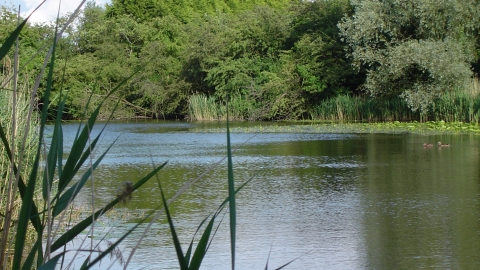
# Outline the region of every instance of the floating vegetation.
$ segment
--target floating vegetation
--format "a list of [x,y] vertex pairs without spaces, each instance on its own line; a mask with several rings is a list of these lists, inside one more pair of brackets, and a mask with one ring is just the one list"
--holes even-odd
[[272,125],[264,126],[260,125],[253,127],[244,127],[232,128],[232,132],[243,133],[256,133],[260,132],[265,133],[379,133],[402,134],[408,133],[435,134],[455,134],[476,133],[480,134],[480,125],[474,123],[452,122],[446,122],[442,121],[434,122],[433,121],[421,123],[422,122],[406,122],[392,121],[394,122],[374,123],[317,123],[313,122],[309,123],[303,122],[297,125]]

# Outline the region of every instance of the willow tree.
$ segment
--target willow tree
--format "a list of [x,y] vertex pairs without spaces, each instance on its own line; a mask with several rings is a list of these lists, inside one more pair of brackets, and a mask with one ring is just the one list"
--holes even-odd
[[345,17],[339,25],[342,36],[349,45],[349,53],[357,67],[364,66],[367,70],[367,79],[364,87],[367,92],[375,96],[385,96],[398,95],[405,99],[413,111],[419,110],[423,113],[427,112],[429,106],[436,97],[461,85],[464,81],[472,76],[471,65],[476,59],[475,52],[475,41],[479,26],[477,1],[458,0],[445,0],[441,1],[427,0],[353,0],[352,4],[355,10],[353,16]]

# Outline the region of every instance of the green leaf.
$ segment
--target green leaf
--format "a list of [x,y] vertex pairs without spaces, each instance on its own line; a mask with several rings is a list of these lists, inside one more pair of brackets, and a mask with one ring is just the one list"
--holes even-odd
[[62,253],[55,256],[48,261],[44,264],[39,267],[38,270],[55,270],[57,264],[60,258],[61,259],[64,255],[63,251]]
[[100,109],[99,105],[92,114],[83,129],[79,137],[75,140],[73,144],[69,155],[65,164],[63,173],[60,177],[58,187],[58,193],[62,192],[63,190],[69,183],[73,178],[76,172],[75,168],[79,169],[83,164],[78,163],[81,159],[83,151],[90,137],[90,133],[93,128]]
[[87,269],[88,264],[90,260],[90,254],[85,260],[80,269],[83,270],[83,269]]
[[41,238],[37,238],[37,240],[32,248],[23,264],[22,269],[23,270],[28,270],[32,269],[36,253],[41,244]]
[[[13,165],[13,169],[15,174],[18,174],[18,169],[16,165],[12,159],[12,153],[3,127],[0,122],[0,137],[3,143],[5,148],[4,149],[10,161]],[[40,219],[38,213],[38,208],[37,208],[35,203],[33,201],[32,208],[32,215],[30,216],[30,220],[37,233],[40,228],[41,224]],[[26,190],[26,186],[24,181],[21,175],[19,177],[18,184],[18,188],[22,199],[24,198]]]
[[1,47],[0,48],[0,60],[2,60],[8,53],[8,52],[15,43],[15,42],[19,36],[21,31],[27,22],[28,18],[27,18],[20,24],[17,27],[8,37],[3,43]]
[[177,257],[180,267],[181,270],[188,270],[188,261],[186,261],[185,257],[182,250],[181,245],[176,232],[171,215],[168,208],[168,205],[163,192],[160,181],[157,178],[157,180],[161,194],[162,200],[169,225],[173,240],[177,256]]
[[208,244],[212,230],[215,219],[215,214],[211,219],[200,240],[196,248],[191,261],[188,269],[191,270],[199,270],[203,259],[205,256],[207,249]]
[[60,196],[53,209],[52,215],[54,217],[61,213],[65,209],[67,208],[70,202],[72,202],[81,190],[86,182],[90,177],[93,172],[100,164],[103,159],[110,149],[115,143],[118,138],[106,149],[106,150],[97,160],[92,166],[91,168],[87,169],[83,176],[65,192]]
[[59,130],[62,126],[56,123],[53,129],[53,133],[49,151],[47,158],[45,162],[46,164],[44,172],[43,183],[42,193],[44,201],[47,201],[49,197],[53,183],[54,176],[57,163],[57,158],[59,143]]
[[[52,253],[65,245],[79,234],[89,226],[92,224],[92,220],[96,220],[107,211],[116,205],[120,200],[118,197],[104,207],[88,217],[78,223],[73,227],[66,232],[55,241],[50,248]],[[146,176],[137,182],[133,186],[133,191],[137,190],[140,187],[144,184],[167,164],[167,161],[156,168]]]
[[229,203],[230,229],[231,251],[232,266],[232,270],[236,269],[235,268],[235,257],[236,235],[236,209],[235,196],[236,192],[235,191],[233,170],[232,157],[230,137],[230,133],[228,115],[228,103],[227,105],[227,150],[228,182],[228,188],[229,194],[228,199]]

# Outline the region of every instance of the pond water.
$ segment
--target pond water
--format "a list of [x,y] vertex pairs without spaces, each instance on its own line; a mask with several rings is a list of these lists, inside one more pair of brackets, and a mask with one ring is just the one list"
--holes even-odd
[[[295,259],[286,269],[480,269],[480,173],[479,160],[480,138],[476,135],[368,134],[341,134],[280,132],[268,133],[233,132],[231,136],[235,179],[237,186],[253,177],[252,181],[237,194],[237,226],[236,269],[265,269],[266,263],[271,270]],[[226,155],[225,123],[157,122],[114,122],[107,126],[97,156],[114,140],[118,139],[94,175],[94,186],[90,182],[75,203],[87,207],[91,204],[91,192],[95,195],[94,203],[97,207],[107,203],[116,196],[117,190],[126,181],[136,182],[159,164],[168,161],[168,165],[157,175],[169,199],[187,182],[207,173],[171,204],[171,210],[184,252],[201,221],[218,207],[227,195]],[[156,178],[152,180],[134,193],[130,203],[118,207],[96,226],[93,237],[107,234],[106,240],[113,242],[138,221],[142,214],[161,205],[161,198]],[[179,269],[166,217],[162,214],[151,226],[128,265],[128,269]],[[220,224],[201,269],[229,269],[231,264],[228,219],[228,213]],[[120,245],[121,255],[125,261],[149,224],[143,224]],[[64,129],[66,143],[72,140],[78,124],[65,124]],[[451,143],[450,147],[423,148],[423,142],[438,142]],[[107,260],[98,269],[122,269],[120,263]],[[260,123],[233,123],[235,127],[254,126]]]

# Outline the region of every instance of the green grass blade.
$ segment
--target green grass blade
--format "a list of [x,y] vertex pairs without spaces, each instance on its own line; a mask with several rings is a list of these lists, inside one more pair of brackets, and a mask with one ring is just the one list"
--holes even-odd
[[285,267],[289,265],[303,256],[312,252],[313,251],[308,251],[310,252],[307,252],[303,254],[288,262],[277,268],[275,268],[275,270],[279,270],[284,268]]
[[[103,132],[103,131],[99,133],[96,138],[94,138],[92,142],[86,149],[86,150],[81,157],[77,162],[74,168],[72,173],[67,177],[70,178],[78,172],[82,167],[87,159],[89,158],[91,153],[95,148]],[[70,179],[67,181],[68,183],[72,180]],[[62,187],[61,190],[62,190],[66,187]]]
[[[18,174],[18,169],[12,160],[12,155],[4,130],[4,129],[0,122],[0,137],[4,145],[4,149],[11,163],[13,163],[13,169],[15,174]],[[33,201],[32,204],[32,214],[30,218],[30,221],[37,232],[40,228],[41,222],[38,213],[38,209],[35,203]],[[21,175],[20,176],[18,182],[18,187],[20,194],[20,195],[22,199],[25,195],[26,190],[26,186],[24,181]]]
[[[235,195],[242,189],[251,181],[254,179],[255,175],[252,177],[244,183],[238,187],[235,191]],[[229,197],[227,197],[222,203],[219,207],[218,209],[220,209],[217,211],[221,211],[222,208],[226,206],[227,203],[229,203]]]
[[62,115],[64,108],[66,100],[65,97],[61,103],[60,101],[59,107],[57,113],[55,126],[57,127],[58,125],[58,138],[59,138],[57,142],[58,143],[57,150],[58,150],[57,157],[57,165],[58,175],[61,176],[62,174],[63,169],[62,165],[63,155],[63,129],[61,123]]
[[91,168],[87,169],[83,176],[65,192],[60,196],[53,209],[52,215],[55,217],[68,207],[69,203],[72,202],[81,190],[84,185],[89,178],[93,171],[98,167],[105,156],[111,148],[115,143],[118,137],[106,150],[96,161]]
[[139,222],[138,222],[121,237],[114,243],[110,246],[97,257],[90,263],[85,267],[81,268],[86,270],[89,269],[93,266],[99,262],[105,257],[108,255],[110,256],[112,251],[129,235],[139,226],[142,224],[149,218],[153,215],[154,211],[151,211],[150,213]]
[[24,196],[22,196],[22,204],[20,210],[17,226],[16,236],[15,240],[14,257],[12,264],[12,269],[20,269],[24,248],[28,226],[28,222],[32,216],[33,200],[36,184],[40,159],[41,149],[48,111],[52,81],[55,58],[56,41],[56,37],[55,35],[50,62],[49,72],[47,78],[46,91],[45,89],[40,125],[39,135],[38,140],[37,151],[26,188]]
[[[91,225],[92,219],[95,220],[104,213],[109,210],[119,202],[120,202],[120,198],[116,198],[104,207],[88,217],[78,223],[73,227],[66,232],[61,236],[52,244],[51,249],[51,253],[62,247],[70,241],[72,240],[79,234],[89,226]],[[133,191],[137,190],[140,187],[144,184],[163,168],[167,163],[166,162],[156,168],[146,176],[137,182],[133,186]]]
[[77,132],[76,132],[74,140],[75,142],[78,138],[81,130],[81,124],[83,124],[84,118],[86,118],[87,113],[89,106],[90,108],[90,104],[93,94],[94,94],[92,90],[87,100],[85,108],[81,115],[81,120],[79,125],[78,126]]
[[185,260],[185,256],[184,256],[178,236],[175,229],[171,215],[169,211],[168,205],[163,192],[160,181],[157,178],[157,180],[161,194],[162,200],[169,225],[173,240],[177,256],[177,257],[180,267],[181,270],[188,270],[188,261]]
[[208,224],[208,225],[203,234],[196,248],[191,261],[188,269],[191,270],[196,270],[200,269],[201,264],[205,256],[210,237],[215,219],[216,216],[213,216]]
[[64,253],[60,253],[62,254],[59,254],[50,259],[49,261],[39,267],[38,270],[55,270],[57,264],[60,258],[61,259],[64,255]]
[[59,187],[58,192],[62,192],[63,190],[73,178],[75,174],[75,167],[79,167],[82,165],[78,163],[82,155],[83,151],[89,140],[90,134],[92,130],[100,109],[100,105],[92,114],[83,129],[80,135],[74,142],[72,146],[71,150],[64,167],[62,175],[60,177],[58,187]]
[[23,22],[19,24],[15,30],[9,35],[0,48],[0,60],[1,60],[7,55],[9,51],[15,43],[20,34],[21,31],[26,24],[28,19],[28,18],[23,21]]
[[58,140],[59,133],[58,128],[62,128],[55,124],[50,146],[45,163],[46,164],[44,172],[42,191],[43,198],[46,202],[49,197],[53,183],[54,176],[57,163],[58,145],[59,145]]
[[196,236],[199,232],[200,230],[208,219],[212,214],[210,214],[198,225],[193,237],[192,238],[191,242],[190,242],[189,246],[185,255],[185,259],[188,263],[190,261],[192,249],[193,249],[193,244]]
[[193,238],[189,246],[185,255],[185,261],[189,262],[190,260],[191,255],[193,247],[193,243],[194,239]]
[[32,269],[36,253],[41,243],[41,239],[37,239],[37,240],[29,253],[23,264],[22,269],[23,270],[28,270]]
[[14,257],[12,265],[12,269],[20,269],[26,237],[27,232],[28,228],[28,222],[32,216],[33,202],[34,193],[35,189],[35,185],[37,177],[37,173],[40,157],[40,146],[38,146],[37,154],[34,163],[32,167],[32,172],[30,175],[28,183],[25,190],[24,196],[22,196],[22,204],[20,210],[17,226],[14,253]]
[[[229,124],[228,116],[227,112],[227,153],[228,159],[227,157],[228,163],[228,188],[229,194],[228,198],[229,202],[230,230],[231,250],[231,256],[232,270],[236,269],[235,268],[235,263],[236,229],[236,216],[235,191],[232,159]],[[227,109],[228,111],[228,106]]]
[[289,265],[295,261],[299,258],[302,256],[300,256],[296,258],[277,268],[275,269],[278,270],[283,269],[285,267]]
[[63,147],[63,133],[62,129],[61,120],[63,110],[65,103],[65,98],[59,103],[55,123],[53,129],[52,140],[51,140],[49,152],[47,156],[46,164],[46,168],[44,172],[44,177],[42,193],[45,201],[50,197],[49,195],[51,191],[55,174],[55,171],[58,167],[58,175],[62,176],[61,175],[62,169]]
[[87,257],[84,262],[80,268],[80,270],[82,270],[87,269],[89,261],[90,261],[90,255],[88,256]]

